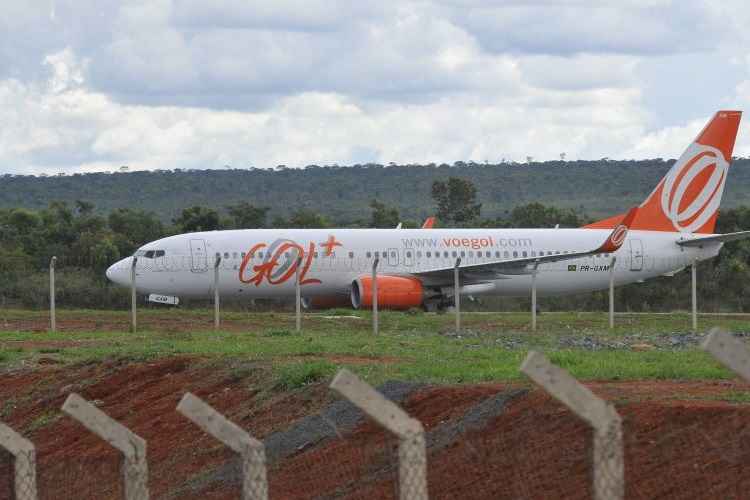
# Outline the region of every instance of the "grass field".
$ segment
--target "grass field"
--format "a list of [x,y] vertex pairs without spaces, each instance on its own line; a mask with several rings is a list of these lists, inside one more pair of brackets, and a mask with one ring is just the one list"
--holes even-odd
[[329,376],[340,366],[348,366],[373,383],[394,379],[444,383],[498,381],[520,379],[519,366],[529,349],[539,350],[581,379],[619,380],[638,379],[705,379],[732,378],[731,374],[699,349],[698,344],[706,331],[715,325],[740,334],[750,331],[750,315],[701,316],[699,334],[690,333],[688,314],[619,314],[616,329],[609,331],[605,313],[547,313],[540,315],[537,332],[530,331],[528,313],[464,313],[462,333],[454,332],[452,314],[381,312],[381,333],[376,338],[372,333],[369,313],[340,310],[304,315],[302,333],[295,333],[293,313],[223,313],[223,329],[213,332],[211,310],[144,309],[139,315],[139,333],[128,333],[128,313],[123,311],[66,310],[58,311],[58,333],[46,332],[47,317],[44,311],[0,310],[0,370],[36,365],[91,363],[107,359],[146,360],[181,355],[204,357],[207,362],[230,363],[238,367],[263,365],[272,369],[280,386],[292,387]]

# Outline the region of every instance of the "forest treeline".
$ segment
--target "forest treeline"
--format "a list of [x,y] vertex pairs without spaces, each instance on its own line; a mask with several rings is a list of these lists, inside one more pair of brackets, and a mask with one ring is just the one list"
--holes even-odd
[[[603,159],[595,161],[551,161],[545,162],[484,164],[457,162],[453,164],[320,166],[312,165],[298,170],[281,166],[274,169],[234,168],[219,170],[162,170],[121,173],[97,173],[42,177],[11,175],[0,176],[0,207],[45,209],[52,199],[74,204],[78,199],[93,203],[98,213],[106,215],[115,209],[136,207],[154,212],[161,221],[168,223],[186,207],[232,205],[245,201],[269,209],[269,220],[277,216],[287,218],[300,208],[323,214],[331,220],[347,225],[369,218],[369,200],[374,199],[399,208],[402,218],[418,221],[432,214],[431,187],[434,181],[456,176],[471,181],[477,188],[478,202],[482,204],[482,216],[491,218],[508,217],[512,208],[534,202],[561,208],[569,208],[592,217],[604,217],[616,211],[623,211],[643,200],[666,172],[673,160],[618,161]],[[750,190],[750,158],[733,161],[722,207],[729,208],[747,204],[747,194]]]
[[[371,198],[361,204],[367,209],[366,215],[350,221],[325,212],[302,208],[290,211],[288,216],[276,214],[268,207],[246,201],[219,206],[197,205],[181,209],[173,219],[165,221],[156,212],[138,208],[118,208],[106,212],[98,210],[92,202],[80,200],[73,202],[55,201],[40,209],[16,208],[0,208],[0,300],[5,306],[47,307],[48,267],[51,256],[58,257],[58,304],[63,307],[86,307],[97,308],[128,307],[128,292],[109,285],[104,275],[106,268],[118,259],[130,255],[142,244],[165,236],[189,231],[240,228],[273,227],[393,227],[401,221],[401,207]],[[579,227],[590,220],[575,210],[534,203],[517,206],[500,217],[484,217],[484,209],[472,184],[465,181],[445,182],[443,190],[436,181],[427,202],[429,213],[441,213],[445,226],[522,227]],[[700,265],[702,310],[746,311],[750,306],[750,241],[727,243],[719,258]],[[687,309],[689,305],[689,273],[684,273],[618,289],[618,307],[627,310],[662,310]],[[544,307],[588,310],[605,308],[606,300],[604,292],[543,300]],[[750,207],[738,207],[721,212],[717,231],[726,232],[750,229]],[[470,304],[469,307],[518,309],[526,306],[527,300],[484,299],[482,304]],[[414,220],[410,224],[415,227],[422,221]]]

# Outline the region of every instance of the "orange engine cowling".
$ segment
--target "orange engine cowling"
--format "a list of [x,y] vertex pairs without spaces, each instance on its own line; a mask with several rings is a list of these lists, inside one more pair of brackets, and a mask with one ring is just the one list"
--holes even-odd
[[[386,276],[377,276],[378,308],[404,310],[421,306],[424,298],[424,290],[421,282],[418,278],[399,276]],[[353,281],[351,292],[351,304],[355,309],[371,307],[373,296],[372,277],[364,276]]]

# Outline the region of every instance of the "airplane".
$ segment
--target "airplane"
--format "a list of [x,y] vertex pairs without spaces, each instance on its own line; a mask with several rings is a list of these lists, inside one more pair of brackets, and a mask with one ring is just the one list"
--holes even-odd
[[135,258],[136,292],[161,297],[163,302],[177,303],[177,297],[209,298],[214,294],[214,264],[218,266],[220,295],[247,298],[294,298],[297,279],[305,307],[371,307],[373,291],[372,269],[375,262],[379,308],[441,310],[454,304],[454,268],[459,269],[460,295],[529,296],[535,275],[538,296],[548,296],[608,289],[611,265],[616,287],[678,272],[691,264],[717,256],[724,243],[750,237],[750,231],[726,234],[714,234],[716,221],[741,116],[741,111],[718,111],[641,205],[627,212],[579,228],[529,229],[436,229],[432,218],[420,229],[255,229],[196,232],[167,237],[145,244],[132,255],[115,263],[105,273],[116,285],[131,286],[131,267]]

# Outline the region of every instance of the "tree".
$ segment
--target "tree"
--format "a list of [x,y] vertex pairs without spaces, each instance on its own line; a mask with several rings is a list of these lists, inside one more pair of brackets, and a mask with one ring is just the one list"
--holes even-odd
[[266,226],[266,222],[267,214],[271,208],[267,207],[257,207],[247,202],[241,202],[234,205],[227,206],[226,209],[232,220],[232,227],[237,229],[262,228]]
[[119,208],[111,212],[108,217],[108,224],[109,228],[114,234],[113,242],[121,255],[130,255],[139,247],[145,243],[152,241],[165,236],[165,230],[163,225],[154,213],[137,209]]
[[198,206],[194,206],[182,210],[180,217],[173,220],[173,223],[183,232],[210,231],[220,229],[220,221],[217,211],[206,207]]
[[370,226],[377,228],[394,228],[400,221],[399,209],[393,207],[389,207],[375,199],[370,202],[370,206],[373,210]]
[[476,189],[470,180],[455,177],[451,177],[446,181],[434,181],[432,187],[432,196],[437,205],[437,218],[443,223],[447,223],[452,222],[458,225],[462,225],[473,221],[479,217],[481,210],[481,203],[476,203]]
[[331,226],[330,222],[321,214],[305,209],[300,209],[293,213],[289,220],[290,227],[297,228],[326,228]]
[[530,228],[537,227],[541,228],[548,227],[553,227],[558,224],[567,227],[580,227],[582,222],[574,211],[570,209],[560,209],[553,207],[546,206],[540,203],[532,203],[514,208],[511,214],[511,227],[517,227]]

